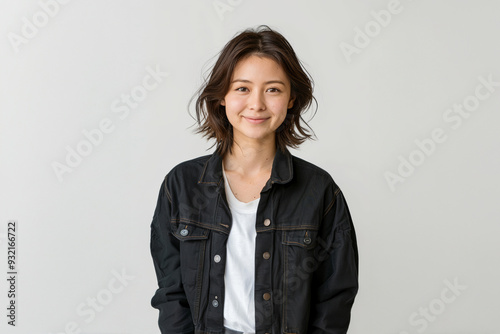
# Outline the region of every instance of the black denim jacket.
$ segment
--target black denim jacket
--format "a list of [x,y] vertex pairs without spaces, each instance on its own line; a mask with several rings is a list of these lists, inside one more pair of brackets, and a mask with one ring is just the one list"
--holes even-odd
[[[358,253],[355,232],[350,213],[342,192],[328,172],[304,160],[277,149],[270,178],[260,193],[256,222],[255,285],[255,316],[256,334],[271,334],[295,333],[299,334],[346,333],[349,325],[351,310],[358,288]],[[222,158],[215,149],[213,154],[203,156],[178,164],[166,176],[160,188],[158,200],[151,225],[151,251],[159,286],[151,301],[151,305],[159,310],[159,325],[162,334],[202,333],[223,334],[224,282],[227,239],[231,229],[232,217],[226,198],[222,168]]]

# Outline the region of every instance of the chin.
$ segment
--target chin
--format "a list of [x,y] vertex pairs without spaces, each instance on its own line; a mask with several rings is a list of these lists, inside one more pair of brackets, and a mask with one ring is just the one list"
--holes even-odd
[[252,133],[248,133],[244,135],[248,138],[263,140],[275,134],[260,134]]

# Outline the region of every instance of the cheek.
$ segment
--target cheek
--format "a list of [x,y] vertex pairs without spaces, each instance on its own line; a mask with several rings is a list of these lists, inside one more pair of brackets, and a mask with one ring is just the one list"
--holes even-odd
[[268,105],[273,107],[273,109],[278,110],[286,110],[288,109],[289,99],[287,96],[282,96],[278,97],[269,99],[268,104]]
[[233,111],[240,111],[244,106],[245,105],[243,99],[235,98],[230,98],[226,100],[226,110]]
[[274,101],[267,105],[273,110],[273,111],[277,116],[278,114],[280,119],[282,118],[283,120],[286,116],[288,108],[288,101],[286,100],[280,100],[278,101]]

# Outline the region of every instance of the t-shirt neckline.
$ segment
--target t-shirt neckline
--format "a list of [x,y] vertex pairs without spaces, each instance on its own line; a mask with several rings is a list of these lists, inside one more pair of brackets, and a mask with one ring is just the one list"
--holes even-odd
[[256,210],[260,197],[249,202],[243,202],[237,199],[233,193],[230,187],[225,171],[224,167],[222,164],[223,175],[225,183],[225,188],[228,202],[232,209],[235,209],[241,212],[246,212],[248,213],[253,212]]

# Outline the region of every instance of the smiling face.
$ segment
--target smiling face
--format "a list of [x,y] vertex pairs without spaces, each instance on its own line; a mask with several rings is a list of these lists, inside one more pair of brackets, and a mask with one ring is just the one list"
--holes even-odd
[[251,55],[239,61],[233,72],[229,89],[221,105],[225,106],[227,118],[233,127],[233,135],[235,142],[240,143],[258,140],[261,144],[270,142],[274,144],[275,136],[275,130],[282,124],[286,117],[287,109],[292,108],[294,100],[291,96],[291,88],[289,79],[280,65],[276,62],[266,57]]

